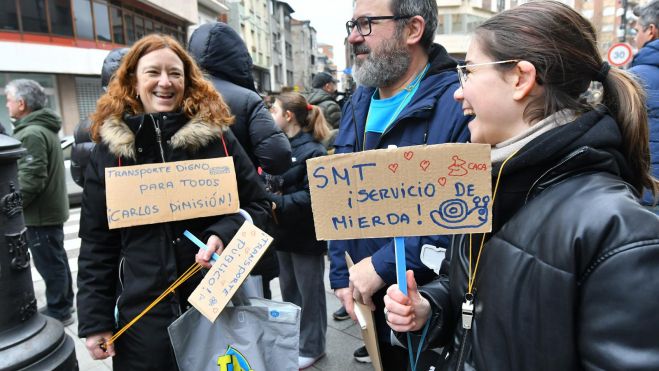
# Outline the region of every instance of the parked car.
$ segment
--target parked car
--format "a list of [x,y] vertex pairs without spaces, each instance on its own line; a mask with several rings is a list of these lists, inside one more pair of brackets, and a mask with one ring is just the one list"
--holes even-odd
[[70,169],[71,163],[71,152],[74,141],[73,136],[68,136],[61,139],[61,147],[63,151],[64,159],[65,171],[66,183],[69,201],[70,206],[80,205],[82,197],[82,193],[83,189],[77,184],[76,184],[71,175]]

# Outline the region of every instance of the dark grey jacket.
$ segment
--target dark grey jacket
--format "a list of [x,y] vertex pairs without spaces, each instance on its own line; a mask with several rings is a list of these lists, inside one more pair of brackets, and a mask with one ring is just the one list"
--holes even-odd
[[327,122],[333,129],[338,129],[341,119],[341,109],[339,105],[329,93],[321,89],[313,89],[306,97],[309,103],[320,107]]
[[289,141],[281,130],[277,127],[259,95],[255,91],[252,75],[252,60],[240,36],[227,25],[219,22],[203,25],[194,31],[189,42],[189,51],[202,69],[210,74],[209,78],[230,108],[231,112],[235,117],[235,122],[230,128],[250,157],[255,167],[260,167],[266,172],[272,174],[281,174],[289,168],[291,163],[291,149]]

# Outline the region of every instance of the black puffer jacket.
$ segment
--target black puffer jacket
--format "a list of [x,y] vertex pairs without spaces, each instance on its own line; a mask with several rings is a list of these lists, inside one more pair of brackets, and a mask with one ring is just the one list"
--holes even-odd
[[288,140],[282,131],[277,127],[259,95],[256,93],[252,76],[252,60],[243,41],[238,34],[225,24],[217,22],[202,25],[192,33],[189,44],[189,51],[200,67],[210,74],[210,80],[221,94],[235,118],[231,129],[250,157],[255,167],[260,167],[269,174],[281,174],[288,169],[291,163],[291,149]]
[[[106,215],[105,168],[118,166],[121,158],[121,166],[221,157],[225,157],[222,135],[235,166],[241,207],[252,216],[256,225],[262,227],[269,209],[264,188],[246,154],[231,132],[212,127],[195,119],[189,120],[181,113],[161,113],[108,120],[101,128],[101,142],[95,147],[90,160],[84,191],[79,234],[82,242],[78,264],[78,313],[80,337],[107,331],[115,331],[133,318],[180,276],[194,261],[198,247],[182,236],[187,229],[204,241],[212,234],[218,235],[226,245],[244,221],[243,217],[237,214],[139,226],[109,230]],[[175,369],[166,328],[186,307],[188,297],[201,278],[199,273],[178,288],[174,295],[169,295],[117,341],[118,355],[114,361],[115,369]],[[157,140],[155,128],[156,121],[162,130],[162,156]],[[140,359],[121,357],[122,353],[143,354]],[[115,323],[115,303],[118,310],[118,323]]]
[[268,193],[270,201],[276,204],[275,212],[277,216],[278,224],[277,228],[278,236],[277,245],[278,250],[308,255],[323,255],[327,250],[327,241],[317,241],[315,233],[308,180],[306,160],[313,158],[326,155],[326,151],[322,144],[314,140],[311,134],[306,132],[301,132],[290,139],[293,155],[293,164],[290,169],[280,176],[282,180],[281,195]]
[[76,126],[74,133],[74,143],[71,150],[71,158],[70,171],[72,178],[80,187],[84,187],[84,173],[95,144],[91,139],[90,132],[91,122],[89,119],[85,119]]
[[[612,117],[592,110],[568,125],[549,131],[528,144],[505,165],[494,206],[494,233],[484,246],[476,277],[473,328],[467,331],[461,326],[461,310],[467,283],[469,238],[465,236],[453,238],[450,264],[444,264],[441,278],[421,289],[423,295],[431,299],[434,314],[429,335],[432,344],[443,346],[450,355],[441,370],[659,370],[659,318],[656,314],[659,283],[656,272],[659,261],[659,218],[640,206],[635,192],[627,182],[631,175],[621,153],[621,134]],[[474,265],[480,244],[475,235],[471,246]]]

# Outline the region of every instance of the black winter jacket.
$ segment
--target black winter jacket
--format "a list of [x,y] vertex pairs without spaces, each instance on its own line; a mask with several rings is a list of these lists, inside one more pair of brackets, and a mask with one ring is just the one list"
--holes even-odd
[[[256,225],[262,227],[269,209],[264,188],[246,154],[230,131],[212,127],[195,119],[190,120],[181,113],[161,113],[108,119],[101,129],[101,142],[94,149],[90,161],[84,190],[79,234],[82,242],[78,264],[78,316],[80,337],[107,331],[115,331],[133,318],[178,278],[194,261],[198,248],[182,235],[187,229],[204,241],[212,234],[219,236],[226,246],[244,221],[243,217],[237,214],[155,224],[109,230],[106,215],[105,182],[105,168],[118,166],[121,158],[121,166],[222,157],[226,156],[221,135],[234,162],[241,208],[251,215]],[[202,274],[197,274],[178,288],[174,295],[169,295],[118,340],[117,346],[122,346],[122,341],[133,343],[131,351],[144,351],[142,359],[121,360],[121,365],[127,369],[138,369],[146,365],[151,369],[171,369],[173,364],[166,328],[186,308],[188,296],[200,281]],[[161,129],[162,155],[155,127],[157,124]],[[115,303],[118,310],[118,323],[115,323]],[[147,336],[142,342],[139,336]]]
[[278,223],[277,230],[278,234],[277,245],[277,250],[309,255],[321,255],[327,252],[327,242],[316,240],[311,203],[306,161],[312,158],[327,155],[326,151],[322,144],[314,140],[311,134],[302,131],[290,140],[293,153],[293,164],[290,169],[280,176],[283,181],[281,188],[281,195],[268,193],[269,200],[276,204],[275,211]]
[[256,93],[252,76],[252,60],[243,41],[238,34],[225,24],[217,22],[203,25],[193,32],[189,44],[189,51],[201,68],[210,74],[210,80],[226,102],[235,118],[231,129],[245,150],[256,167],[260,167],[269,174],[281,174],[289,168],[291,163],[291,150],[289,142],[285,135],[274,122],[271,115],[265,106],[260,96]]
[[91,122],[89,119],[85,119],[77,125],[74,131],[74,143],[72,146],[70,171],[72,178],[80,187],[84,187],[84,173],[95,144],[91,139],[90,132]]
[[[659,280],[656,270],[659,263],[659,218],[639,205],[637,195],[628,182],[632,178],[622,154],[622,135],[612,117],[592,110],[571,123],[544,134],[528,144],[505,165],[493,210],[494,232],[484,246],[475,283],[474,319],[471,330],[463,330],[461,322],[461,308],[466,290],[469,255],[469,236],[453,238],[449,263],[444,263],[439,279],[420,290],[429,299],[434,310],[428,338],[433,345],[444,346],[448,357],[441,370],[659,370],[659,320],[655,293],[659,292]],[[475,265],[480,235],[473,237],[472,254]],[[493,176],[500,170],[494,167]]]

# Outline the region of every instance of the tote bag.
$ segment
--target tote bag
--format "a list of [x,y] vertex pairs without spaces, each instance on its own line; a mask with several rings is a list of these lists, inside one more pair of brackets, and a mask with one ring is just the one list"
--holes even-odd
[[213,324],[194,308],[190,309],[167,328],[180,371],[216,371],[221,370],[248,371],[275,371],[298,370],[298,355],[300,319],[300,307],[290,303],[280,302],[259,298],[249,298],[250,305],[226,306]]

